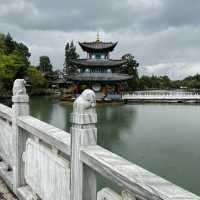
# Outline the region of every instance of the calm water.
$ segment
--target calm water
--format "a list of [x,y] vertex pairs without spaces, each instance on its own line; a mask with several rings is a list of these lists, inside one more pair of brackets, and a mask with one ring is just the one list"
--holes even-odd
[[[99,106],[97,107],[98,119],[98,144],[122,156],[135,163],[140,165],[153,172],[199,195],[200,195],[200,175],[199,171],[200,167],[200,105],[189,105],[145,104],[143,105]],[[31,114],[36,117],[53,125],[59,128],[69,131],[70,127],[69,118],[73,106],[61,104],[47,97],[31,97]]]

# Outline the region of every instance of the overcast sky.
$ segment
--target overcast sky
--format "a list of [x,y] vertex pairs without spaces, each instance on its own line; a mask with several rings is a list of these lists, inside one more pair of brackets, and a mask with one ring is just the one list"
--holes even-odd
[[[115,50],[112,54],[112,58],[119,58],[126,53],[130,53],[134,55],[140,64],[139,74],[146,74],[167,75],[174,79],[179,79],[185,76],[200,73],[200,0],[72,0],[0,0],[0,32],[6,33],[10,32],[14,39],[25,43],[29,48],[32,54],[31,59],[34,65],[38,64],[39,56],[44,55],[48,55],[56,68],[62,68],[64,61],[64,47],[67,42],[72,40],[77,44],[78,41],[95,41],[97,32],[100,32],[100,38],[104,41],[118,41],[119,43]],[[79,54],[83,57],[86,55],[77,47]]]

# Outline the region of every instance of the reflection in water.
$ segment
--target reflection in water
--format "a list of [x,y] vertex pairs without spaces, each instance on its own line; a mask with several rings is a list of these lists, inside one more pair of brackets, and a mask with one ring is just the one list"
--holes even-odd
[[[142,105],[138,105],[104,106],[103,105],[97,106],[98,120],[98,144],[122,156],[135,163],[140,165],[149,170],[199,195],[200,176],[198,174],[200,163],[200,147],[199,143],[200,139],[200,125],[199,121],[200,111],[200,106],[198,105],[146,104]],[[69,121],[72,110],[72,105],[63,105],[47,97],[31,97],[31,114],[36,117],[53,125],[64,130],[69,131],[71,125]],[[111,184],[101,178],[100,181],[100,185],[105,185],[110,186]]]
[[[97,126],[98,130],[98,144],[110,150],[116,146],[120,145],[121,141],[120,138],[120,134],[124,131],[130,129],[134,120],[136,113],[134,109],[130,110],[131,109],[126,109],[122,106],[109,106],[99,105],[98,107],[97,105],[98,122]],[[72,112],[72,104],[61,104],[56,100],[51,99],[53,98],[47,97],[32,97],[30,104],[30,111],[33,116],[39,119],[49,123],[61,129],[65,130],[69,132],[71,124],[70,123],[70,115]],[[112,129],[111,127],[112,124]]]
[[97,106],[98,122],[97,126],[98,130],[98,144],[102,146],[107,149],[111,150],[115,149],[115,153],[118,149],[122,142],[120,135],[125,131],[131,128],[131,127],[134,122],[136,111],[133,109],[126,109],[123,105],[119,106],[110,106],[112,105],[106,106],[102,106],[102,105],[98,107]]
[[37,118],[45,121],[50,122],[53,115],[52,116],[53,112],[52,114],[53,106],[52,101],[47,97],[31,97],[32,101],[30,103],[30,107],[31,111],[30,111],[33,116]]
[[70,126],[70,115],[72,111],[72,106],[66,106],[58,103],[60,102],[49,97],[31,97],[30,108],[31,115],[41,120],[51,124],[59,128],[67,131],[68,132],[69,132]]

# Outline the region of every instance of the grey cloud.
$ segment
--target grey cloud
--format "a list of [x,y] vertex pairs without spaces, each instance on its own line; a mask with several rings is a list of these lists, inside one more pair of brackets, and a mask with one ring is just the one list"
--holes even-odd
[[150,5],[146,6],[144,2],[137,0],[133,3],[129,0],[124,0],[123,3],[118,0],[108,0],[95,1],[89,0],[81,1],[83,0],[72,1],[60,0],[60,2],[43,0],[44,1],[36,1],[15,0],[5,3],[1,6],[7,7],[7,12],[3,12],[1,15],[1,18],[4,22],[16,24],[20,27],[25,29],[44,30],[95,30],[98,28],[102,28],[105,30],[121,29],[126,27],[130,27],[137,23],[137,19],[144,17],[143,13],[150,11],[150,10],[154,8]]
[[1,0],[0,10],[5,9],[0,15],[3,22],[15,24],[24,29],[39,30],[47,30],[74,31],[81,30],[85,31],[90,30],[95,30],[99,28],[109,31],[127,28],[138,30],[147,31],[147,33],[162,30],[168,27],[175,27],[189,25],[195,25],[199,23],[199,19],[200,1],[194,0],[189,1],[187,0],[157,0],[145,1],[137,0],[133,1],[129,0],[108,0],[95,1],[89,0],[79,0],[73,1],[59,0],[59,2],[52,0],[36,0],[32,1],[20,0]]
[[158,75],[162,76],[165,75],[169,76],[172,80],[182,79],[189,75],[194,75],[198,73],[200,73],[200,62],[194,63],[188,63],[184,62],[186,63],[171,63],[161,64],[149,66],[144,67],[140,69],[140,74],[151,75]]
[[[140,71],[141,74],[167,74],[175,79],[191,73],[199,72],[199,66],[200,60],[199,56],[200,46],[200,42],[199,38],[200,32],[199,12],[200,8],[200,0],[145,0],[147,1],[139,0],[100,0],[76,0],[72,1],[66,0],[61,0],[57,1],[51,0],[0,0],[0,31],[5,32],[11,32],[15,39],[25,42],[29,47],[32,54],[31,60],[34,64],[38,64],[38,57],[45,54],[50,56],[52,61],[56,67],[62,67],[64,59],[64,46],[67,41],[74,40],[74,42],[95,40],[96,31],[100,31],[101,39],[111,41],[119,41],[119,44],[111,56],[118,58],[128,52],[133,54],[141,64]],[[78,46],[79,53],[83,56],[85,55]]]

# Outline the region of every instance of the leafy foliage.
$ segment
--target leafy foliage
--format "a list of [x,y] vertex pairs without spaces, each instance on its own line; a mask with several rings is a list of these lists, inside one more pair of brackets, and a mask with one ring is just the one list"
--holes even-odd
[[150,76],[152,77],[146,76],[142,76],[139,81],[139,88],[140,90],[157,89],[171,89],[172,87],[172,82],[169,78],[168,76]]
[[75,67],[70,61],[74,59],[78,59],[79,58],[79,54],[76,52],[76,48],[72,40],[71,43],[67,43],[65,47],[65,57],[64,70],[67,75],[75,74],[77,71],[76,65]]
[[12,38],[9,32],[6,36],[4,41],[5,45],[5,53],[8,55],[12,53],[15,49],[15,43]]
[[137,90],[141,90],[158,89],[179,89],[183,88],[188,89],[200,89],[200,76],[199,74],[195,74],[197,75],[187,77],[182,80],[170,80],[168,76],[150,76],[152,77],[146,76],[142,76],[139,80],[139,86],[137,89]]
[[28,78],[29,76],[29,81],[31,85],[31,87],[35,89],[38,88],[46,88],[48,86],[48,82],[47,81],[42,75],[40,72],[40,71],[37,70],[36,67],[32,66],[28,68],[27,72]]
[[200,89],[200,74],[197,74],[193,76],[189,76],[182,80],[180,84],[182,85],[182,87],[192,88],[199,89]]
[[139,63],[135,60],[134,56],[130,54],[124,54],[126,55],[122,56],[122,59],[126,61],[126,64],[123,65],[120,70],[121,73],[127,74],[133,77],[131,78],[133,79],[128,80],[128,88],[134,90],[136,90],[138,87],[139,82],[139,78],[137,68],[139,67]]
[[39,69],[41,72],[48,73],[52,72],[52,69],[53,67],[50,61],[50,58],[47,56],[41,56],[40,59]]
[[[18,78],[28,78],[27,76],[31,76],[29,78],[32,79],[33,77],[32,78],[33,73],[29,73],[30,64],[29,59],[31,55],[28,48],[25,44],[14,41],[10,34],[8,33],[5,37],[5,35],[0,33],[0,85],[1,91],[6,90],[4,91],[9,91],[11,90],[13,85],[13,81]],[[40,81],[43,81],[43,79],[38,75],[42,80]]]

